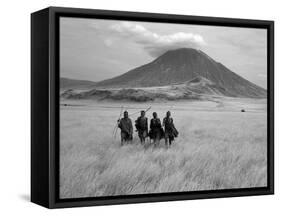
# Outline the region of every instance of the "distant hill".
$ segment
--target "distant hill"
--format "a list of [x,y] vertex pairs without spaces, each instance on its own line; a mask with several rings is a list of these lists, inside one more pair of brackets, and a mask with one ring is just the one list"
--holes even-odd
[[178,85],[174,86],[168,86],[145,88],[138,88],[132,89],[134,88],[104,89],[95,89],[83,91],[79,91],[71,89],[63,91],[60,95],[62,99],[86,99],[107,100],[111,100],[118,101],[122,100],[124,101],[145,102],[152,101],[175,100],[187,100],[210,99],[210,95],[203,95],[194,93],[188,89],[183,85]]
[[[266,97],[268,91],[254,84],[233,72],[222,64],[217,62],[202,51],[190,48],[180,48],[182,49],[172,50],[167,52],[153,61],[149,63],[131,70],[119,76],[96,83],[94,88],[128,88],[143,87],[164,86],[177,84],[187,82],[186,85],[192,86],[194,92],[196,86],[196,91],[202,93],[217,93],[233,97],[244,97],[261,98]],[[197,86],[192,84],[197,83]]]
[[126,101],[143,102],[151,101],[176,100],[213,100],[220,97],[229,96],[225,89],[216,85],[211,81],[205,78],[201,77],[197,77],[184,83],[162,86],[147,87],[125,88],[95,88],[88,90],[80,90],[70,89],[66,90],[61,93],[61,97],[65,99],[85,99],[108,100],[113,100],[118,101],[122,100]]
[[82,89],[82,90],[91,88],[92,87],[96,84],[95,82],[84,80],[79,80],[66,78],[62,77],[61,79],[60,77],[60,87],[62,90],[65,89]]

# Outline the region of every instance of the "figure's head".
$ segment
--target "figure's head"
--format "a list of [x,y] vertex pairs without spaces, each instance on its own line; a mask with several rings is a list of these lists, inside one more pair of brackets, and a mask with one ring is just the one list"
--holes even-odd
[[124,113],[124,118],[128,118],[128,112],[126,110]]
[[141,112],[141,116],[144,117],[145,117],[145,111],[143,109]]
[[156,118],[157,118],[157,113],[155,112],[153,112],[153,117]]
[[167,111],[166,116],[169,117],[171,116],[171,112],[169,111]]

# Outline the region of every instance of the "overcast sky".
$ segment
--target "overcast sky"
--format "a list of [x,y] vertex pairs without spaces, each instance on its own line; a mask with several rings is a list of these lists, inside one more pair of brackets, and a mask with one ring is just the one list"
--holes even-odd
[[104,20],[99,19],[71,18],[60,18],[60,68],[61,76],[70,78],[97,81],[113,77],[124,73],[134,68],[150,62],[165,52],[169,50],[185,47],[200,49],[216,61],[220,62],[237,74],[262,87],[266,88],[267,70],[266,55],[267,57],[266,36],[266,30],[262,29],[242,28],[222,27],[191,25],[175,24],[140,22]]

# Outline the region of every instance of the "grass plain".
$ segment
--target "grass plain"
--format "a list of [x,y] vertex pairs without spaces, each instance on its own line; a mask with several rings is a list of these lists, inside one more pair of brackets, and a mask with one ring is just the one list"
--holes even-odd
[[[153,193],[187,191],[209,190],[239,188],[260,187],[267,185],[267,127],[266,100],[220,98],[213,101],[178,101],[145,103],[107,102],[88,100],[67,100],[60,103],[69,104],[60,108],[60,198],[67,198],[106,196]],[[141,146],[135,132],[133,143],[120,147],[120,131],[114,138],[113,131],[122,105],[128,110],[129,114],[153,106],[146,115],[150,119],[154,110],[162,120],[167,110],[171,110],[175,124],[179,132],[179,136],[170,149],[166,149],[162,140],[159,147],[155,148],[149,145]],[[131,116],[133,123],[139,114]],[[240,112],[244,108],[247,112]]]

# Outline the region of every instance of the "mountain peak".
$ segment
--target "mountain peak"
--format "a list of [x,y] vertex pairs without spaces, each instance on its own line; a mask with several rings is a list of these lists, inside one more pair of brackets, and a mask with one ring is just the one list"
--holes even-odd
[[199,50],[194,48],[191,48],[184,47],[180,48],[169,50],[166,52],[199,52]]
[[200,50],[192,48],[180,48],[178,49],[170,50],[165,53],[153,61],[156,62],[174,62],[171,64],[185,64],[183,63],[198,61],[198,60],[202,62],[206,60],[207,60],[211,62],[216,62],[211,58],[207,55],[207,54]]
[[166,52],[161,56],[172,55],[183,55],[196,54],[200,54],[201,52],[202,51],[192,48],[180,48],[176,49],[170,50]]

